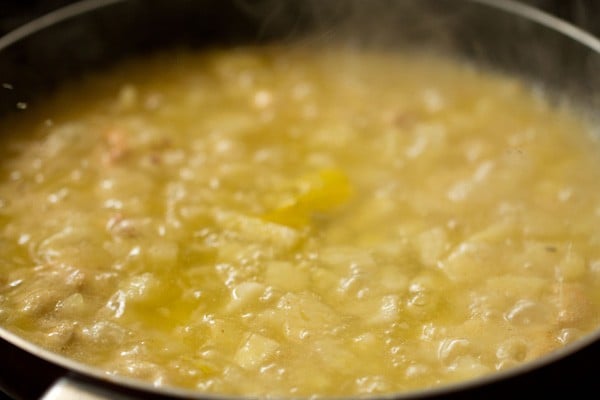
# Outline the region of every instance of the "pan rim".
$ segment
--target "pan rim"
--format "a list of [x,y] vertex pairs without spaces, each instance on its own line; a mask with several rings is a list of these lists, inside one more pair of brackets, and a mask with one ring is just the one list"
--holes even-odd
[[[85,379],[91,379],[99,384],[104,383],[115,385],[115,390],[126,389],[163,396],[174,398],[240,400],[254,399],[254,396],[232,395],[204,392],[167,386],[158,387],[142,380],[108,373],[100,368],[85,364],[45,349],[0,326],[0,339],[58,367],[62,367],[70,373]],[[473,389],[533,371],[560,360],[579,351],[600,340],[600,327],[594,331],[575,341],[550,353],[504,371],[495,372],[479,377],[434,387],[377,395],[377,398],[386,400],[423,399],[452,394],[465,390]],[[559,33],[583,45],[600,56],[600,39],[573,24],[534,7],[514,0],[463,0],[472,3],[476,3],[529,21]],[[62,22],[108,7],[132,1],[133,0],[81,0],[50,12],[30,21],[0,37],[0,53],[20,41]],[[373,395],[356,395],[354,399],[373,399]],[[343,396],[318,397],[329,400],[343,399],[348,398]],[[286,397],[282,400],[305,399],[305,397]]]

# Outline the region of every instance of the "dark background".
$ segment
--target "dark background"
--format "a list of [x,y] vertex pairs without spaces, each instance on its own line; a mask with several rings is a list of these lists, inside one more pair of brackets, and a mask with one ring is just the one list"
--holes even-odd
[[[548,12],[556,16],[571,22],[589,32],[600,37],[600,0],[519,0],[522,2],[532,5]],[[24,23],[38,15],[45,13],[63,5],[75,2],[72,0],[0,0],[0,35]]]
[[[539,8],[555,16],[570,22],[600,38],[600,0],[519,0],[522,2]],[[60,7],[74,2],[74,0],[0,0],[0,36],[41,15]],[[0,392],[0,400],[10,400],[10,399]]]

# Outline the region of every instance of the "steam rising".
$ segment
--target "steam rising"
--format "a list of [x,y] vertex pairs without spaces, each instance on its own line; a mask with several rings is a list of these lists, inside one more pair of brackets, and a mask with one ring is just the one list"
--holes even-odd
[[[594,109],[600,106],[600,80],[596,71],[600,70],[600,55],[595,47],[600,48],[600,42],[574,27],[522,4],[507,0],[468,0],[464,1],[446,0],[341,0],[321,1],[317,0],[295,1],[269,0],[262,1],[236,0],[236,6],[258,23],[257,41],[261,41],[276,37],[279,42],[301,41],[309,45],[330,45],[361,48],[404,49],[431,51],[465,59],[478,65],[521,77],[556,97],[559,102],[566,98],[575,98]],[[567,36],[564,27],[573,34]]]

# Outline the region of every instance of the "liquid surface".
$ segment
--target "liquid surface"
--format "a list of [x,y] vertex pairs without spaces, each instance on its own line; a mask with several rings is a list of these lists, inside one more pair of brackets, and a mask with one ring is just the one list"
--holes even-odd
[[66,89],[42,106],[21,113],[24,118],[3,122],[0,150],[0,325],[43,347],[115,374],[143,379],[157,386],[173,386],[208,392],[273,396],[329,396],[399,392],[447,384],[511,368],[575,341],[600,326],[600,147],[578,114],[556,107],[518,81],[447,60],[369,52],[268,48],[245,48],[201,53],[175,53],[126,65]]

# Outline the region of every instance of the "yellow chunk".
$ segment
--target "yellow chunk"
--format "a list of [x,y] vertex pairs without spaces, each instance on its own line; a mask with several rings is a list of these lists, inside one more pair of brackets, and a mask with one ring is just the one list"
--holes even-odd
[[299,194],[290,201],[267,213],[262,218],[272,222],[297,228],[301,228],[310,224],[312,217],[316,214],[331,212],[346,203],[352,194],[352,187],[346,175],[343,171],[333,168],[321,170],[314,174],[308,175],[299,180],[298,184]]
[[567,253],[560,263],[557,265],[557,269],[558,275],[562,281],[572,281],[576,280],[581,279],[585,276],[586,272],[586,262],[584,258],[579,254],[569,249]]
[[276,352],[279,346],[278,342],[258,334],[250,334],[243,345],[238,350],[235,355],[234,359],[236,363],[245,369],[254,369],[259,367],[266,360]]

